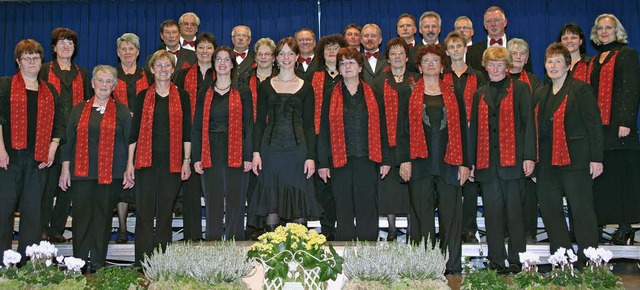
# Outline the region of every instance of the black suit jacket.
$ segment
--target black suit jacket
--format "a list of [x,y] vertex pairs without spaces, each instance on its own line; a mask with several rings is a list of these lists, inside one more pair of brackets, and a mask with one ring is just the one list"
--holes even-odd
[[252,67],[255,63],[255,54],[253,51],[249,50],[246,57],[245,58],[241,63],[237,65],[233,79],[234,82],[238,80],[239,76],[244,73],[248,70],[252,68]]
[[[466,63],[470,66],[479,71],[482,72],[487,80],[489,79],[487,72],[482,65],[482,57],[484,52],[487,48],[487,39],[473,44],[468,49],[466,57]],[[528,72],[533,72],[532,65],[532,57],[530,52],[528,61],[523,68]]]
[[318,69],[318,57],[314,56],[305,72],[303,65],[299,62],[295,70],[296,75],[306,81],[311,82],[313,77],[314,72]]
[[558,168],[568,170],[589,170],[589,162],[603,162],[603,134],[601,120],[596,98],[591,87],[585,83],[568,76],[563,85],[555,96],[552,92],[552,84],[547,84],[537,89],[536,94],[540,99],[539,104],[538,127],[543,133],[539,137],[540,159],[550,159],[552,146],[551,137],[553,116],[567,95],[567,101],[564,119],[565,133],[571,164]]
[[[186,49],[180,48],[176,63],[175,70],[176,71],[189,67],[190,67],[197,62],[197,57],[194,51],[193,51]],[[159,46],[158,50],[166,50],[166,46],[164,43]],[[149,68],[148,67],[149,61],[151,56],[152,55],[148,56],[145,62],[145,67]]]
[[[488,106],[489,134],[489,149],[490,153],[489,168],[480,170],[476,169],[475,174],[476,180],[481,182],[497,178],[504,180],[511,180],[524,177],[522,165],[524,160],[536,161],[536,139],[534,115],[531,93],[528,85],[520,81],[513,80],[514,115],[516,150],[516,162],[515,166],[504,167],[500,165],[499,127],[500,104],[507,93],[508,83],[495,95],[490,94],[491,81],[478,89],[474,95],[470,132],[473,135],[469,152],[472,157],[472,163],[476,165],[477,159],[478,119],[478,105],[481,97],[485,94],[485,100]],[[509,82],[509,78],[505,77],[501,82]]]
[[387,60],[384,54],[380,51],[375,70],[372,68],[367,59],[363,51],[364,65],[361,75],[364,81],[368,84],[373,84],[374,79],[383,73],[384,69],[388,64]]

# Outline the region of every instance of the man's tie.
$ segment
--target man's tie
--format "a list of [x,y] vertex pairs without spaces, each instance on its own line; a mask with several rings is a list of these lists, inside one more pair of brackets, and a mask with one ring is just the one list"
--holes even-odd
[[195,41],[196,40],[192,41],[183,40],[182,46],[183,44],[183,46],[190,45],[191,47],[195,47]]
[[235,51],[234,52],[235,56],[238,57],[238,56],[242,58],[243,60],[246,56],[246,52],[242,52],[242,53]]
[[367,59],[368,59],[373,56],[374,57],[377,59],[379,56],[379,51],[377,51],[373,53],[369,52],[365,52],[365,55]]
[[501,46],[503,45],[503,41],[502,38],[498,39],[495,39],[491,38],[490,42],[490,46],[492,46],[496,44],[500,45]]
[[313,58],[308,57],[310,58],[299,57],[298,61],[300,64],[305,63],[308,65],[309,65],[312,59]]

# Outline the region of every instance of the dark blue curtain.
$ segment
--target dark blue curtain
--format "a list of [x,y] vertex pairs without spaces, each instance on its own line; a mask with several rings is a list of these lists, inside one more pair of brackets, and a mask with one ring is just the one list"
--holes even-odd
[[[621,20],[629,35],[630,45],[637,48],[640,41],[640,0],[599,0],[535,1],[441,0],[419,1],[357,0],[320,0],[320,6],[317,0],[231,0],[183,1],[100,0],[96,1],[27,1],[1,2],[0,7],[0,25],[3,29],[0,36],[0,75],[13,75],[16,69],[13,52],[16,43],[22,38],[33,38],[44,44],[46,61],[51,60],[50,34],[53,29],[60,26],[71,28],[79,34],[79,45],[75,62],[89,69],[98,64],[117,64],[116,38],[126,32],[133,32],[141,37],[141,62],[160,45],[159,25],[163,20],[171,18],[177,20],[182,13],[193,10],[201,19],[200,32],[210,32],[217,36],[220,45],[231,45],[230,34],[233,25],[244,24],[251,27],[253,43],[261,37],[269,37],[276,41],[295,32],[299,28],[308,27],[323,35],[341,32],[348,23],[376,23],[383,29],[383,44],[396,35],[395,24],[397,16],[404,12],[412,13],[417,19],[425,10],[437,11],[443,18],[441,40],[453,29],[453,22],[460,14],[470,17],[474,23],[475,32],[474,41],[479,41],[486,37],[482,22],[484,9],[492,5],[498,5],[505,10],[508,20],[507,34],[510,38],[517,37],[523,38],[530,43],[535,74],[540,75],[543,71],[542,59],[546,46],[556,38],[559,29],[564,23],[576,22],[589,34],[595,17],[602,13],[613,13]],[[593,55],[596,51],[588,44],[588,55]],[[318,27],[318,8],[322,14]]]

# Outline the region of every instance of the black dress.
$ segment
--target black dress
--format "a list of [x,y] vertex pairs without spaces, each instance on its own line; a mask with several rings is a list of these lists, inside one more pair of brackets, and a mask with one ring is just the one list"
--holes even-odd
[[[594,199],[599,225],[614,223],[634,223],[640,221],[640,147],[637,124],[638,110],[638,102],[640,94],[640,70],[637,51],[618,42],[614,42],[606,45],[602,45],[597,48],[600,53],[593,57],[590,79],[592,87],[597,97],[600,84],[600,73],[603,66],[612,61],[613,55],[617,52],[613,71],[610,124],[603,126],[604,149],[603,174],[594,181]],[[631,129],[628,136],[619,139],[618,134],[620,125]],[[602,63],[599,62],[601,54],[608,51],[609,53]]]
[[284,219],[315,218],[320,217],[322,210],[314,196],[314,188],[313,179],[307,179],[303,173],[305,160],[316,160],[316,138],[314,128],[314,104],[313,91],[310,84],[306,83],[296,92],[292,94],[280,94],[275,91],[269,80],[260,84],[258,88],[258,106],[253,138],[254,142],[253,152],[259,152],[262,160],[262,171],[259,172],[258,181],[249,209],[262,217],[272,213],[277,213],[279,217]]

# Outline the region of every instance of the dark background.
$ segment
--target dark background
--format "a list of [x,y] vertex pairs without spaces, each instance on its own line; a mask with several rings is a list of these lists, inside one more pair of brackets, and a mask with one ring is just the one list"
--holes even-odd
[[[395,23],[400,13],[407,12],[419,18],[422,13],[429,10],[438,12],[442,18],[441,41],[453,28],[453,22],[459,15],[465,15],[472,19],[475,31],[474,41],[479,42],[487,36],[482,23],[484,10],[493,4],[504,8],[508,20],[507,33],[508,38],[518,37],[525,39],[531,48],[534,71],[539,76],[543,71],[544,49],[556,38],[559,30],[564,23],[577,22],[589,37],[594,18],[603,13],[612,13],[618,17],[629,34],[630,46],[637,48],[640,41],[640,0],[576,0],[508,1],[460,0],[400,1],[365,0],[229,0],[183,1],[99,0],[95,1],[0,1],[0,75],[12,75],[16,73],[13,51],[17,42],[25,38],[32,38],[40,42],[45,49],[45,61],[51,61],[50,32],[57,27],[67,27],[77,32],[79,43],[74,62],[90,70],[97,64],[117,65],[116,38],[127,32],[136,33],[141,39],[141,50],[140,63],[157,48],[161,40],[159,36],[159,23],[171,17],[177,21],[183,12],[193,11],[202,19],[198,32],[212,32],[218,39],[219,45],[231,45],[230,32],[235,25],[242,24],[250,26],[252,30],[252,45],[261,37],[270,37],[275,41],[293,34],[298,28],[311,27],[318,37],[333,33],[341,33],[346,25],[353,22],[361,26],[370,22],[378,24],[383,30],[382,50],[389,39],[397,36]],[[589,55],[594,55],[595,51],[589,42],[587,46]]]

